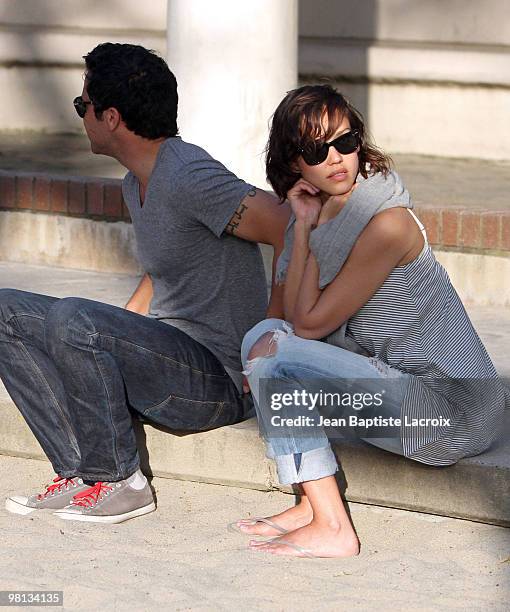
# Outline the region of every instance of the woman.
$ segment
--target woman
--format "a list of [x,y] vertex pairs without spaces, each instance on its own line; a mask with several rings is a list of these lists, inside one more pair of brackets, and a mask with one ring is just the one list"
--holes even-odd
[[[241,349],[247,377],[257,406],[257,415],[270,457],[275,459],[281,484],[299,484],[302,494],[298,505],[270,518],[241,520],[236,524],[243,533],[278,537],[249,543],[253,549],[282,555],[336,557],[351,556],[359,553],[359,541],[343,505],[334,475],[338,468],[321,417],[340,416],[335,423],[346,433],[345,423],[355,425],[365,415],[380,427],[353,427],[360,437],[381,448],[430,465],[447,465],[487,449],[496,435],[505,405],[505,390],[446,273],[429,248],[423,226],[412,213],[409,195],[395,173],[391,172],[389,158],[368,142],[362,117],[341,94],[328,85],[305,86],[289,92],[274,113],[267,151],[267,176],[279,198],[289,200],[294,216],[286,232],[286,246],[279,263],[279,278],[285,278],[285,319],[262,321],[246,335]],[[325,383],[342,400],[325,415],[317,383]],[[360,406],[349,400],[356,396],[370,399]],[[280,391],[295,390],[286,396]]]

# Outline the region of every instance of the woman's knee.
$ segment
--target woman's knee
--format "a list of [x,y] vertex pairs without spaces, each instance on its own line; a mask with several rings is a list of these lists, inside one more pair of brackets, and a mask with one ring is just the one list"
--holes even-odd
[[289,373],[293,371],[292,366],[292,359],[289,360],[289,354],[280,350],[282,340],[286,340],[286,332],[280,332],[277,330],[264,333],[255,343],[248,354],[248,358],[244,366],[244,373],[251,384],[262,379],[278,379],[288,377]]
[[252,349],[263,336],[272,336],[275,331],[284,329],[289,324],[280,319],[272,318],[270,319],[266,319],[259,322],[246,333],[243,339],[241,349],[241,358],[243,367],[246,367],[248,360],[254,358],[250,356]]

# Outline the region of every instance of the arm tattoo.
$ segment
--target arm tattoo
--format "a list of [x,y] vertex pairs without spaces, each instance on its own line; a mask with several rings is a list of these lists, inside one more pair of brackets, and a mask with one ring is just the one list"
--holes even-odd
[[[248,208],[248,206],[242,201],[238,208],[234,213],[229,223],[227,224],[226,229],[227,233],[233,234],[238,227],[243,215]],[[255,195],[255,189],[254,189],[247,193],[251,196]]]

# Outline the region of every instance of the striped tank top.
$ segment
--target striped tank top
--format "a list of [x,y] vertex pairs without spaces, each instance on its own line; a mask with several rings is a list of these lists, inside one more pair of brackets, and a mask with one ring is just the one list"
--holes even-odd
[[449,420],[449,426],[427,425],[401,428],[402,442],[406,456],[429,465],[450,465],[464,457],[478,454],[488,448],[501,427],[507,392],[495,369],[485,348],[478,336],[446,271],[437,261],[427,240],[425,229],[411,210],[406,209],[416,220],[424,237],[424,245],[420,254],[407,265],[396,267],[370,300],[349,319],[346,332],[371,355],[400,370],[412,374],[401,408],[402,423],[412,423],[414,419],[428,419]]

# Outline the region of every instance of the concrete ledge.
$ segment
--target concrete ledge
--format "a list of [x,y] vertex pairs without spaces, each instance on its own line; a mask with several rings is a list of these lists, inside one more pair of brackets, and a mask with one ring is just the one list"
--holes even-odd
[[0,211],[0,260],[4,262],[17,262],[102,272],[130,274],[141,274],[142,270],[136,258],[136,246],[132,224],[125,221],[106,222],[60,215],[34,214],[29,212],[7,211]]
[[[142,270],[135,257],[136,249],[132,225],[126,220],[109,221],[57,214],[36,214],[30,211],[10,210],[0,210],[0,260],[4,261],[115,273],[140,274]],[[510,278],[510,251],[484,250],[442,250],[438,246],[435,253],[438,260],[447,270],[456,289],[464,302],[481,305],[510,306],[510,284],[500,281],[505,278]],[[271,278],[272,247],[261,244],[267,279]],[[494,218],[499,219],[498,232],[493,237],[501,241],[503,213],[497,213]],[[429,219],[432,232],[438,234],[437,217],[435,212]],[[427,223],[428,216],[422,215],[423,222]]]
[[[510,412],[507,412],[501,440],[488,452],[477,457],[465,459],[454,466],[435,468],[414,462],[362,443],[347,443],[334,447],[340,462],[339,482],[347,500],[437,514],[506,526],[510,526]],[[140,453],[145,471],[154,475],[170,478],[265,490],[278,489],[291,493],[289,487],[280,487],[273,463],[266,458],[255,419],[243,423],[197,434],[181,435],[164,431],[146,424],[136,424]],[[45,460],[42,450],[3,387],[0,393],[0,454]]]
[[482,306],[490,305],[506,307],[510,307],[510,284],[502,280],[510,277],[510,257],[505,257],[482,252],[469,252],[438,250],[434,249],[435,256],[439,263],[446,269],[454,287],[464,303]]

